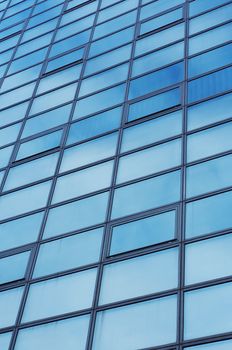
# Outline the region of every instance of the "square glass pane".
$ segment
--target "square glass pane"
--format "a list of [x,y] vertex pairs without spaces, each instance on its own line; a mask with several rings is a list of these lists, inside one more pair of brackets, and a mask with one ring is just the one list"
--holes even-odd
[[171,240],[175,239],[176,225],[176,211],[171,211],[159,214],[145,218],[139,220],[133,221],[119,225],[112,228],[112,233],[110,249],[110,255],[117,254],[132,250],[137,249]]
[[100,305],[141,296],[148,294],[157,293],[161,291],[177,288],[178,280],[178,248],[170,249],[118,262],[113,264],[109,264],[104,266],[99,303]]
[[160,345],[172,343],[176,341],[177,298],[176,295],[138,303],[108,310],[98,313],[96,322],[93,346],[93,350],[119,350],[127,350],[147,348]]
[[33,320],[40,319],[83,309],[90,308],[92,304],[93,295],[95,284],[97,269],[90,269],[84,271],[36,283],[31,285],[24,310],[22,322],[28,322]]
[[39,255],[38,255],[34,272],[33,276],[37,277],[71,269],[97,262],[99,260],[103,234],[103,228],[93,230],[89,231],[57,240],[40,245]]
[[2,284],[19,280],[25,278],[25,275],[30,255],[30,251],[25,252],[14,255],[9,256],[0,259],[0,284]]

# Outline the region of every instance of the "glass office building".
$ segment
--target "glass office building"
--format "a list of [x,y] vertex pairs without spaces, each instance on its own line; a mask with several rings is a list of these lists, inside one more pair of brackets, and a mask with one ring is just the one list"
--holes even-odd
[[220,0],[92,0],[5,0],[0,2],[0,272],[0,350],[139,350],[143,349],[172,350],[232,350],[232,84],[232,1]]

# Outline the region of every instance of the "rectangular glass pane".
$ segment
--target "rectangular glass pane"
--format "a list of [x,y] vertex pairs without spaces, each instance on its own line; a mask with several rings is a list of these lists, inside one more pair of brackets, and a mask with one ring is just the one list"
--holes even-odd
[[192,347],[188,347],[184,349],[188,350],[230,350],[232,345],[232,340],[223,340],[225,341],[214,342]]
[[30,251],[26,251],[28,252],[25,252],[3,258],[0,259],[0,284],[2,284],[19,280],[25,278],[26,269],[27,267],[30,255]]
[[175,210],[163,213],[152,216],[113,227],[112,230],[112,235],[110,249],[110,255],[122,253],[128,251],[145,247],[150,245],[159,244],[166,241],[172,240],[175,238],[176,224],[176,213]]
[[0,316],[0,328],[4,328],[9,326],[13,326],[15,324],[18,312],[19,307],[21,302],[24,289],[24,287],[21,287],[12,289],[8,290],[2,291],[0,293],[0,307],[1,311]]

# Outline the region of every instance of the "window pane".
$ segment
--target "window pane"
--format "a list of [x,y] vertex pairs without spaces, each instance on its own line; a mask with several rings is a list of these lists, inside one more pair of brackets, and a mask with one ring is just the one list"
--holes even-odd
[[37,258],[36,265],[34,271],[34,277],[37,277],[71,269],[97,262],[100,256],[100,251],[102,242],[103,230],[104,229],[100,228],[75,235],[43,244],[40,247],[39,254]]
[[187,145],[188,146],[187,151],[187,156],[188,162],[196,160],[202,158],[207,157],[211,155],[219,153],[224,152],[232,148],[232,140],[231,136],[232,128],[232,123],[227,123],[193,134],[188,136]]
[[61,162],[60,172],[66,171],[72,169],[89,164],[108,157],[114,156],[116,150],[118,135],[118,133],[114,133],[88,142],[66,149],[64,153],[62,163]]
[[19,219],[10,221],[2,224],[0,224],[0,250],[5,250],[14,248],[21,245],[28,244],[36,240],[38,236],[43,217],[43,212],[41,212],[36,214],[27,216]]
[[224,193],[188,203],[186,207],[186,238],[197,236],[227,229],[232,227],[232,218],[230,209],[232,204],[232,192]]
[[[153,2],[150,4],[141,8],[140,20],[141,19],[143,19],[159,13],[160,12],[170,9],[170,8],[178,5],[183,3],[185,1],[183,0],[166,0],[164,3],[162,0],[158,0],[158,1]],[[148,2],[147,0],[145,3]]]
[[231,89],[232,87],[232,82],[231,84],[232,76],[232,67],[229,67],[202,77],[189,82],[188,85],[188,101],[189,103],[208,97],[218,94]]
[[150,209],[164,205],[166,205],[179,200],[180,194],[180,175],[179,171],[160,176],[133,184],[121,187],[115,190],[112,211],[112,218],[124,216],[134,213]]
[[129,108],[128,121],[132,121],[161,111],[172,107],[180,105],[181,103],[180,89],[178,88],[177,88],[145,99],[135,103],[129,105]]
[[125,91],[125,84],[122,84],[117,86],[95,94],[77,101],[77,104],[74,113],[73,119],[75,120],[88,115],[89,114],[97,113],[97,112],[118,104],[122,103],[124,99]]
[[0,307],[1,311],[0,316],[0,328],[2,328],[14,325],[16,321],[18,310],[21,302],[22,296],[24,289],[24,287],[18,287],[20,288],[16,288],[0,292]]
[[68,145],[73,143],[82,141],[89,138],[99,135],[112,130],[116,128],[119,128],[121,120],[122,111],[122,107],[118,107],[102,113],[93,116],[77,122],[72,124],[69,131],[67,142]]
[[0,126],[3,126],[12,123],[16,121],[24,118],[29,104],[29,102],[25,102],[25,103],[20,104],[9,108],[5,110],[1,110],[0,113]]
[[158,346],[162,344],[168,344],[176,341],[176,322],[177,314],[176,295],[149,301],[134,304],[118,308],[111,309],[98,313],[97,318],[94,337],[93,350],[116,350],[120,348],[120,350],[148,348],[146,347]]
[[112,232],[111,244],[110,251],[110,255],[117,254],[151,245],[158,244],[167,241],[175,239],[176,223],[176,211],[170,211],[164,213],[152,216],[138,220],[113,227]]
[[17,103],[32,97],[33,91],[35,86],[35,82],[33,82],[33,83],[22,86],[24,87],[17,88],[12,91],[5,93],[1,94],[0,97],[0,102],[1,108],[5,108],[6,107]]
[[0,168],[7,166],[10,160],[10,159],[14,146],[9,146],[7,147],[6,147],[2,149],[0,149]]
[[149,120],[140,124],[124,129],[122,143],[121,148],[121,152],[132,150],[130,149],[141,147],[147,144],[159,141],[163,139],[171,137],[180,134],[182,129],[182,111],[177,111],[172,113],[167,114],[152,120]]
[[3,350],[8,350],[9,348],[10,343],[12,335],[12,332],[6,332],[8,333],[4,333],[0,334],[0,348]]
[[98,18],[98,23],[99,23],[116,16],[128,11],[138,6],[138,0],[125,0],[125,1],[115,5],[111,7],[104,10],[100,11]]
[[168,47],[151,53],[139,58],[135,59],[133,63],[132,76],[135,76],[140,74],[145,73],[154,69],[157,69],[167,64],[169,64],[179,60],[183,58],[184,56],[184,44],[182,41],[181,43],[175,44]]
[[1,270],[0,279],[0,284],[6,283],[19,280],[24,278],[25,276],[27,266],[30,255],[30,251],[29,251],[3,258],[0,259],[0,272]]
[[78,345],[78,350],[85,350],[85,346],[87,337],[89,320],[89,315],[84,315],[86,316],[75,317],[68,319],[45,324],[28,328],[21,329],[18,334],[16,343],[15,350],[31,350],[32,348],[35,350],[50,350],[52,346],[55,350],[74,350]]
[[12,189],[47,177],[53,176],[56,168],[58,157],[58,153],[56,153],[51,155],[37,159],[33,161],[21,164],[15,167],[12,167],[9,172],[4,186],[4,191]]
[[226,235],[222,236],[205,240],[191,244],[187,244],[185,248],[185,283],[188,284],[197,283],[208,280],[230,276],[232,273],[232,263],[231,259],[232,239],[232,234]]
[[179,139],[170,142],[164,143],[160,145],[156,146],[137,152],[131,154],[120,158],[117,176],[117,183],[125,182],[137,178],[161,171],[180,165],[181,159],[181,140]]
[[16,160],[18,160],[32,156],[32,155],[47,151],[47,150],[55,148],[59,146],[61,141],[63,130],[59,130],[59,131],[52,133],[46,135],[21,144],[19,149],[18,152]]
[[59,177],[57,180],[52,202],[55,203],[63,201],[72,198],[87,194],[110,186],[111,182],[113,167],[113,161],[109,161],[83,170],[63,176]]
[[[188,130],[191,130],[209,124],[225,119],[232,117],[231,109],[232,99],[232,94],[226,94],[226,95],[215,98],[190,107],[188,109]],[[204,118],[201,117],[204,115]]]
[[108,203],[108,192],[97,195],[54,208],[50,210],[47,221],[44,234],[44,238],[55,236],[60,234],[69,232],[90,226],[99,224],[105,221],[107,205]]
[[226,340],[224,341],[209,343],[202,345],[191,347],[184,348],[187,350],[230,350],[232,345],[232,340]]
[[130,259],[119,262],[113,264],[105,265],[101,285],[101,290],[99,303],[100,305],[140,296],[159,292],[165,290],[176,288],[178,279],[178,249],[174,248]]
[[[190,15],[192,16],[196,15],[201,12],[208,10],[209,10],[212,8],[227,2],[227,0],[196,0],[190,3]],[[197,350],[197,348],[195,349]]]
[[18,136],[22,123],[18,123],[8,127],[1,129],[0,130],[0,147],[4,146],[5,145],[10,143],[15,142]]
[[96,269],[90,269],[85,271],[80,272],[36,283],[31,285],[29,291],[24,311],[22,322],[26,322],[38,319],[42,319],[48,317],[79,310],[91,307],[96,277]]
[[184,338],[187,339],[202,337],[221,333],[230,332],[232,320],[231,315],[232,301],[231,297],[232,289],[232,282],[211,287],[199,289],[185,294],[185,325]]
[[177,83],[183,80],[184,71],[183,70],[184,67],[182,62],[176,64],[152,73],[143,76],[139,78],[135,79],[130,82],[129,99],[133,99],[146,94],[166,87]]
[[79,49],[67,54],[57,58],[49,61],[46,68],[46,72],[49,72],[55,70],[64,66],[75,62],[81,59],[82,59],[84,53],[84,49]]
[[[38,209],[44,207],[47,203],[48,196],[50,189],[51,185],[51,181],[47,181],[38,185],[32,186],[25,189],[10,193],[11,194],[4,195],[0,197],[0,220],[2,220],[12,216],[20,215],[20,214]],[[28,200],[30,197],[30,201]]]
[[228,170],[232,168],[232,155],[227,155],[229,156],[222,157],[187,168],[187,197],[195,196],[204,193],[210,192],[224,187],[228,187],[232,185],[232,180]]

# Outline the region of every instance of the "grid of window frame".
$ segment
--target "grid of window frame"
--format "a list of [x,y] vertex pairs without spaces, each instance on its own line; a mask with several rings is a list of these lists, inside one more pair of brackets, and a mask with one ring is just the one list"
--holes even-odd
[[[6,335],[6,350],[21,350],[20,342],[25,331],[68,321],[89,319],[84,331],[83,350],[104,350],[109,348],[108,339],[96,342],[95,334],[101,334],[101,317],[106,317],[115,327],[114,312],[130,318],[129,310],[140,309],[142,305],[164,303],[176,299],[176,329],[172,336],[159,340],[154,339],[141,345],[128,338],[129,346],[150,349],[181,350],[204,349],[204,344],[214,344],[232,339],[232,331],[206,332],[192,338],[186,336],[187,302],[198,293],[214,293],[214,287],[229,288],[232,274],[222,272],[197,282],[187,283],[189,251],[202,244],[210,245],[213,240],[230,239],[232,225],[228,218],[214,226],[213,217],[219,196],[222,209],[229,202],[232,184],[223,174],[228,166],[222,163],[232,155],[232,145],[222,137],[232,121],[228,108],[232,87],[225,84],[232,62],[225,54],[232,41],[228,27],[232,24],[229,9],[232,4],[231,0],[202,5],[202,0],[168,1],[166,7],[162,7],[160,0],[92,0],[77,2],[73,0],[58,0],[52,3],[41,0],[32,0],[25,10],[23,1],[5,0],[0,3],[0,47],[7,60],[0,64],[0,101],[4,99],[6,103],[0,111],[0,131],[6,140],[0,146],[0,204],[2,208],[13,199],[16,214],[6,214],[0,222],[0,232],[9,231],[6,226],[26,221],[25,236],[14,245],[11,240],[0,250],[0,265],[6,259],[30,252],[23,276],[0,284],[0,293],[19,290],[18,303],[12,313],[16,320],[0,328],[0,339]],[[152,275],[141,281],[145,291],[107,303],[100,302],[107,269],[128,264],[128,274],[134,261],[163,255],[173,250],[177,250],[176,284],[153,291],[146,287]],[[24,321],[33,287],[41,285],[50,286],[54,280],[60,281],[62,298],[62,281],[83,278],[83,285],[93,293],[81,307],[75,303],[49,315]],[[124,225],[131,228],[132,238],[135,232],[131,223],[148,222],[153,218],[159,218],[173,212],[173,234],[166,239],[150,240],[149,235],[158,234],[147,227],[148,241],[128,248],[121,247],[121,252],[111,254],[114,232]],[[69,251],[68,241],[85,239],[81,244],[93,258],[86,262],[71,261],[65,266],[36,275],[43,249],[60,249],[59,242]],[[190,32],[190,26],[215,12],[225,11],[229,16],[219,22],[211,23],[200,31]],[[13,172],[31,166],[31,173],[36,170],[36,176],[27,177],[24,183],[14,185]],[[209,118],[204,122],[194,119],[195,113],[211,111],[218,103],[217,112],[224,108],[224,114]],[[142,201],[133,211],[125,211],[122,204],[119,214],[115,213],[115,203],[123,204],[123,198],[127,198],[129,203]],[[54,160],[53,171],[44,174],[40,166],[46,157]],[[35,207],[19,206],[26,193],[35,198]],[[81,189],[73,192],[73,196],[65,192],[65,185],[79,181]],[[161,192],[167,190],[165,178],[170,179],[170,192],[173,186],[178,194],[165,193],[173,199],[161,198]],[[129,94],[136,79],[144,85],[138,95]],[[161,133],[160,138],[143,136],[154,125]],[[196,175],[205,179],[207,186],[204,190],[193,182]],[[163,63],[162,54],[173,48],[174,59]],[[149,102],[158,97],[161,104],[160,110],[149,109]],[[153,151],[159,166],[147,164],[145,160]],[[176,162],[167,147],[179,143]],[[209,152],[201,153],[194,145],[208,142]],[[51,80],[51,88],[44,91],[39,90],[43,79]],[[150,78],[160,75],[163,85],[152,86]],[[200,210],[209,222],[204,225],[204,217],[195,228],[196,217]],[[140,33],[143,23],[155,23],[155,28]],[[74,223],[67,224],[71,217],[67,212],[78,216],[79,226]],[[134,76],[134,63],[143,61],[140,72]],[[172,91],[179,95],[168,104],[165,98]],[[152,63],[149,57],[158,57],[158,63],[148,70],[145,66]],[[63,215],[62,227],[57,231],[56,216]],[[21,158],[17,154],[28,141],[29,147]],[[148,17],[139,17],[146,7],[152,9]],[[62,48],[55,55],[51,55],[53,47],[60,43]],[[157,194],[157,202],[149,199],[149,190]],[[205,49],[200,42],[205,35],[209,39]],[[84,135],[76,136],[78,125],[82,125]],[[41,202],[42,190],[47,183],[45,201]],[[134,17],[128,24],[123,21],[124,15]],[[63,72],[71,72],[66,81],[61,80]],[[212,82],[217,82],[220,89],[211,91]],[[96,276],[88,281],[83,277],[94,272]],[[183,66],[183,76],[179,76],[176,67]],[[35,228],[30,220],[40,216]],[[172,21],[172,12],[183,14]],[[18,235],[16,226],[12,232],[12,240]],[[180,190],[173,179],[179,175]],[[54,251],[49,264],[56,264]],[[59,140],[54,143],[53,134],[60,134]],[[207,57],[215,57],[215,64],[207,61]],[[48,68],[55,60],[59,63],[55,68]],[[32,237],[27,236],[30,228],[35,232]],[[95,245],[96,252],[89,251],[91,244]],[[173,29],[178,36],[168,37]],[[142,142],[136,144],[133,138],[139,137]],[[92,125],[98,117],[99,128]],[[143,324],[135,323],[134,327],[143,328]],[[216,169],[219,178],[215,178],[212,173]],[[157,317],[157,328],[163,333]],[[42,139],[41,146],[32,146]],[[166,32],[167,40],[160,41]],[[72,75],[79,65],[79,73]],[[205,215],[208,207],[212,215]],[[88,70],[97,61],[96,68]],[[10,99],[17,94],[19,100]],[[129,114],[132,109],[138,116]],[[215,138],[222,142],[218,147]],[[63,30],[64,36],[56,38]],[[116,60],[106,60],[111,55]],[[124,336],[119,326],[119,336]],[[10,87],[3,90],[8,81]],[[179,117],[170,124],[175,115]],[[141,168],[136,167],[137,158]],[[164,158],[164,165],[158,160]],[[50,115],[50,123],[45,121]],[[25,34],[30,37],[24,41]],[[54,121],[59,114],[58,122]]]

